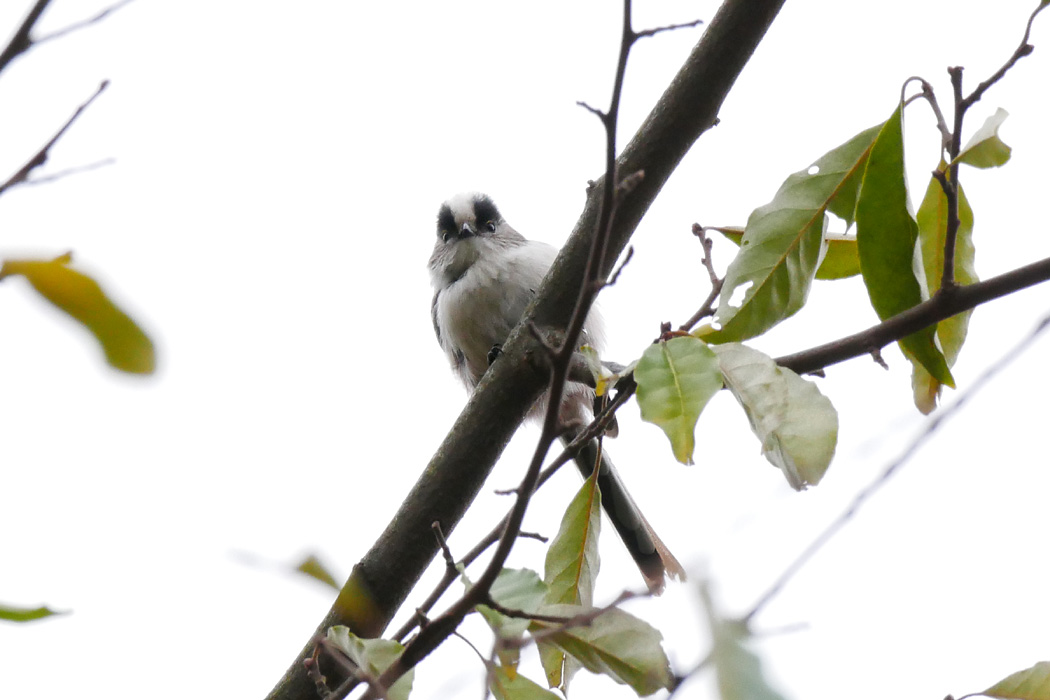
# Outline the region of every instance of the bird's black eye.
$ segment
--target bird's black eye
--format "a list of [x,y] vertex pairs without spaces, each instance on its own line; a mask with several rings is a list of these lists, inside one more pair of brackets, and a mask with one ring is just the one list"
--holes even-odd
[[496,230],[496,222],[491,220],[485,223],[485,227],[490,233],[494,233]]
[[440,234],[443,242],[447,243],[452,237],[452,233],[447,230],[442,230]]

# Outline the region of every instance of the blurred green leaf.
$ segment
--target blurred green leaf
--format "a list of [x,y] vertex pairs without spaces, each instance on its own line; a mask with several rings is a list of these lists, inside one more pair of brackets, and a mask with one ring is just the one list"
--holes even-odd
[[[344,626],[332,626],[327,633],[327,640],[341,650],[360,668],[374,676],[379,676],[400,656],[405,647],[393,640],[360,638],[351,632]],[[386,697],[390,700],[407,700],[413,684],[414,670],[410,670],[386,690]]]
[[788,177],[770,203],[755,210],[748,219],[740,251],[727,270],[716,317],[720,330],[706,329],[704,338],[712,343],[742,340],[758,335],[795,313],[804,305],[813,279],[826,247],[825,236],[829,212],[841,217],[848,226],[853,222],[861,178],[870,148],[880,127],[872,127],[824,155],[811,166]]
[[734,343],[713,347],[719,361],[725,385],[743,407],[753,431],[761,442],[763,455],[775,466],[781,469],[794,489],[801,490],[820,481],[829,466],[834,454],[837,440],[838,420],[834,407],[813,382],[803,379],[791,370],[777,366],[773,359],[754,349]]
[[[884,320],[923,302],[922,291],[914,269],[918,226],[909,206],[904,167],[902,113],[899,107],[884,125],[871,149],[857,205],[857,236],[861,270],[871,303],[880,319]],[[915,359],[934,377],[943,384],[954,387],[954,380],[942,354],[935,342],[935,329],[927,328],[904,338],[900,343],[906,355]]]
[[[545,602],[550,604],[563,603],[590,607],[593,603],[593,591],[600,564],[598,545],[601,521],[601,501],[596,479],[597,473],[593,472],[575,495],[564,515],[558,532],[547,551],[544,580],[548,588]],[[555,646],[539,640],[540,657],[549,685],[567,691],[569,682],[580,666]]]
[[783,700],[783,696],[772,687],[765,677],[759,657],[743,645],[750,637],[745,626],[737,621],[724,619],[714,606],[707,584],[703,583],[701,587],[701,597],[708,616],[712,639],[712,648],[710,656],[714,666],[721,700]]
[[338,591],[342,588],[334,577],[315,555],[307,555],[295,568],[295,570],[319,581]]
[[50,261],[34,260],[7,260],[0,268],[0,280],[13,275],[22,275],[48,301],[88,328],[101,344],[108,363],[115,368],[128,373],[151,374],[156,366],[153,342],[128,316],[111,302],[93,279],[68,267],[72,256],[68,254]]
[[660,426],[669,438],[676,460],[691,465],[695,443],[694,429],[699,416],[706,403],[723,387],[716,357],[707,344],[693,337],[686,336],[658,342],[647,348],[635,369],[635,380],[638,386],[637,397],[642,419]]
[[998,135],[999,128],[1008,116],[1006,111],[1000,108],[993,115],[989,117],[961,151],[955,161],[979,168],[988,168],[1001,166],[1009,160],[1012,149],[1001,140]]
[[[944,250],[948,218],[948,200],[937,178],[932,177],[917,215],[919,238],[925,275],[927,297],[940,289],[944,265]],[[974,221],[973,212],[960,183],[958,191],[959,226],[956,239],[954,275],[957,284],[967,285],[980,281],[975,269],[975,250],[972,237]],[[971,311],[966,311],[937,324],[936,334],[947,365],[953,367],[965,340]],[[925,415],[936,407],[943,385],[919,363],[913,362],[912,382],[915,404]],[[947,164],[942,161],[940,169],[946,172]]]
[[546,689],[518,673],[513,669],[509,669],[503,666],[496,666],[491,673],[490,689],[494,697],[498,700],[562,700],[561,696]]
[[[857,250],[856,238],[843,234],[833,234],[827,233],[824,238],[827,246],[825,255],[818,268],[815,277],[816,279],[829,280],[843,279],[860,274],[859,258]],[[740,246],[745,229],[737,227],[707,227],[707,230],[714,230],[720,233],[727,239]]]
[[[621,610],[615,608],[601,612],[584,624],[568,627],[560,623],[535,621],[529,626],[533,634],[542,634],[545,641],[557,647],[580,662],[583,667],[594,673],[606,675],[618,683],[627,685],[641,696],[649,695],[659,689],[670,687],[673,679],[668,660],[661,646],[662,635],[657,630],[643,621]],[[542,614],[568,618],[593,615],[598,612],[586,607],[560,604],[543,606]]]
[[67,614],[67,611],[56,611],[44,606],[33,608],[24,608],[4,605],[0,604],[0,620],[20,623],[33,621],[52,616]]
[[1008,700],[1050,700],[1050,661],[1040,661],[1030,668],[1014,673],[980,693],[981,695]]

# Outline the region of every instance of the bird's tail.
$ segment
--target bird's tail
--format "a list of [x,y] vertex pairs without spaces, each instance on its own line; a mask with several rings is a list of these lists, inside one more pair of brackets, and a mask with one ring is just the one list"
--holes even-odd
[[[681,565],[653,530],[630,495],[607,454],[599,449],[598,440],[591,440],[580,449],[575,458],[577,466],[586,479],[590,476],[596,464],[600,464],[598,480],[602,506],[641,572],[651,592],[658,594],[663,591],[667,574],[678,580],[685,580],[685,573]],[[566,443],[572,439],[572,435],[568,434],[562,437]]]

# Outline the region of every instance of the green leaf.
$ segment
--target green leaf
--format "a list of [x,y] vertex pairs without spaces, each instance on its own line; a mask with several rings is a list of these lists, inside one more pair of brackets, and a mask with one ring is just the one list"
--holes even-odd
[[[351,632],[344,626],[332,626],[327,633],[327,639],[343,652],[360,668],[371,675],[378,677],[400,656],[404,649],[401,644],[393,640],[360,638]],[[407,700],[413,683],[414,670],[409,670],[386,691],[386,697],[392,700]]]
[[[921,287],[914,270],[918,227],[909,207],[904,168],[902,114],[900,105],[880,131],[870,153],[857,206],[857,234],[861,271],[872,305],[881,320],[885,320],[918,304],[923,300]],[[935,329],[927,328],[906,337],[899,342],[905,354],[919,362],[934,377],[943,384],[954,387],[954,381],[943,356],[935,341]]]
[[997,131],[1009,114],[999,107],[996,112],[986,120],[982,126],[973,136],[957,157],[956,162],[964,163],[979,168],[988,168],[1001,166],[1009,160],[1012,149],[999,138]]
[[[879,127],[872,127],[824,155],[811,166],[788,177],[770,203],[755,210],[748,220],[740,251],[727,270],[716,317],[720,330],[710,332],[705,338],[712,342],[743,340],[760,334],[796,312],[804,305],[813,279],[826,249],[824,240],[829,212],[841,217],[849,226],[853,221],[858,189],[868,153]],[[743,291],[742,301],[735,299]]]
[[608,676],[618,683],[627,685],[642,697],[662,688],[669,688],[673,681],[668,660],[661,646],[662,635],[657,630],[641,620],[621,610],[613,608],[599,613],[591,608],[568,605],[549,605],[540,609],[543,614],[572,618],[583,615],[585,619],[576,626],[567,626],[561,623],[534,621],[530,627],[532,632],[577,660],[591,672]]
[[860,274],[860,264],[856,238],[852,236],[827,234],[825,238],[827,246],[826,254],[816,273],[816,279],[825,280],[845,279]]
[[23,275],[44,298],[88,328],[102,345],[108,363],[120,371],[139,374],[151,374],[155,367],[154,346],[149,337],[122,311],[111,302],[93,279],[68,267],[72,256],[68,254],[50,261],[34,260],[7,260],[0,268],[0,280],[13,275]]
[[[510,569],[506,568],[501,571],[490,589],[490,597],[504,608],[531,613],[536,612],[545,601],[548,591],[547,587],[536,572],[528,569]],[[499,636],[514,638],[520,637],[528,629],[529,619],[509,617],[492,610],[487,606],[479,605],[478,609],[490,624],[494,632]]]
[[[815,279],[832,280],[847,278],[860,274],[859,258],[857,250],[856,238],[849,235],[825,233],[825,241],[827,245],[826,253],[816,272]],[[744,229],[737,227],[706,227],[706,230],[714,230],[720,233],[727,239],[739,246],[743,237]]]
[[[506,609],[517,610],[527,613],[535,613],[545,601],[548,590],[535,571],[524,569],[502,569],[489,591],[491,598]],[[511,639],[521,638],[529,626],[529,619],[507,616],[485,605],[477,605],[476,609],[488,623],[496,636],[500,638]],[[506,647],[499,650],[501,663],[508,667],[516,667],[519,656],[518,647]]]
[[837,411],[813,382],[803,379],[791,370],[777,366],[771,358],[756,350],[735,343],[714,347],[726,386],[742,406],[754,432],[761,442],[763,455],[775,466],[781,469],[792,487],[799,490],[818,483],[825,473],[835,452],[838,426]]
[[716,357],[707,344],[693,337],[685,336],[659,342],[647,348],[635,369],[635,380],[638,386],[637,397],[642,419],[660,427],[669,438],[676,459],[685,464],[691,464],[695,443],[695,425],[704,406],[723,386]]
[[714,666],[721,700],[783,700],[783,696],[770,685],[765,677],[759,657],[743,645],[750,637],[745,626],[737,621],[724,619],[714,607],[707,584],[701,584],[701,596],[707,613],[712,635],[713,647],[710,656]]
[[598,546],[601,520],[600,493],[596,485],[595,473],[585,482],[573,499],[564,515],[557,535],[551,544],[546,555],[544,581],[549,589],[546,598],[547,603],[565,603],[589,606],[593,604],[593,589],[600,565]]
[[[944,265],[944,249],[948,218],[948,200],[937,178],[932,177],[917,215],[919,238],[925,275],[926,289],[931,295],[940,289]],[[959,226],[956,239],[954,275],[957,284],[967,285],[980,281],[975,269],[975,251],[972,237],[974,221],[973,213],[961,184],[958,193]],[[937,324],[936,334],[948,368],[953,367],[966,337],[971,311],[966,311]],[[913,362],[913,375],[912,380],[915,405],[927,415],[936,407],[943,385],[920,364]],[[940,168],[943,173],[948,165],[942,161]]]
[[561,696],[542,687],[531,680],[521,675],[514,670],[501,666],[497,666],[493,669],[490,679],[490,689],[494,697],[498,700],[562,700]]
[[[592,472],[571,502],[563,517],[558,533],[547,551],[544,580],[548,588],[545,602],[551,604],[562,603],[587,606],[593,605],[593,591],[600,564],[598,547],[601,519],[600,493],[597,487],[597,472]],[[555,647],[541,640],[538,643],[542,664],[550,687],[560,687],[566,692],[570,679],[580,667]]]
[[334,577],[315,555],[307,555],[295,568],[295,570],[319,581],[338,591],[341,587]]
[[982,695],[1009,700],[1050,700],[1050,661],[1041,661],[1028,669],[1014,673],[980,693]]
[[67,614],[67,611],[56,611],[44,606],[33,608],[23,608],[4,605],[0,605],[0,620],[20,623],[33,621],[56,615],[60,615]]

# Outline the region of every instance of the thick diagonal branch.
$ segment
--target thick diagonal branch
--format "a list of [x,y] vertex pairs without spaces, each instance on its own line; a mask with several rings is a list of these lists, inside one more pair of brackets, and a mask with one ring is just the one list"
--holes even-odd
[[[531,322],[542,328],[565,328],[573,312],[600,206],[598,197],[604,188],[595,187],[572,236],[549,273],[523,323],[511,335],[499,360],[478,386],[462,414],[380,538],[359,563],[318,629],[322,633],[331,625],[344,624],[361,636],[379,636],[438,550],[430,534],[431,523],[439,521],[447,534],[454,528],[482,486],[490,470],[549,377],[541,362],[543,352],[525,324]],[[783,4],[783,0],[726,0],[706,32],[618,161],[618,172],[644,171],[646,177],[620,203],[601,272],[605,277],[662,186],[697,138],[713,124],[723,100]],[[270,695],[276,700],[306,700],[314,697],[315,689],[302,664],[313,646],[308,643]]]

